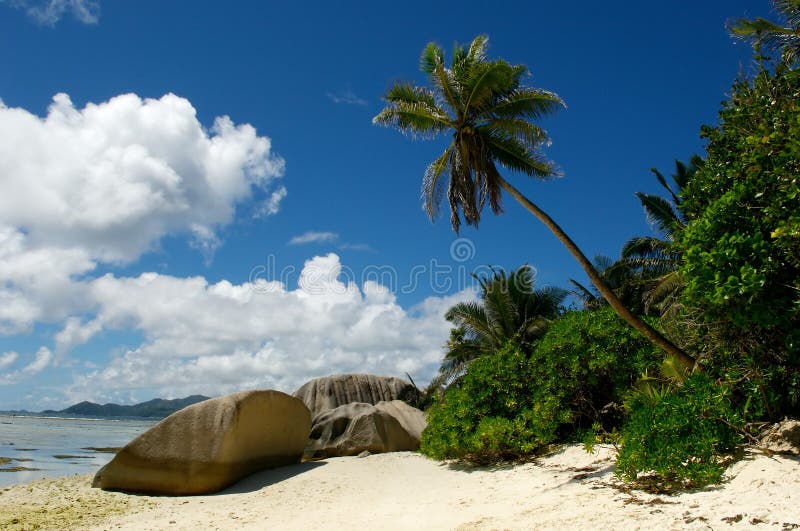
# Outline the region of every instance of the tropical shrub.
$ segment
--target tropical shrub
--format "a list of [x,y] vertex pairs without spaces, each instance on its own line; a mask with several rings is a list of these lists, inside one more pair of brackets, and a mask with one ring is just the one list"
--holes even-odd
[[717,383],[705,373],[694,373],[682,386],[659,393],[634,393],[626,405],[630,414],[620,433],[617,474],[627,480],[636,482],[649,490],[670,491],[682,488],[699,487],[720,481],[726,466],[726,458],[741,441],[742,420],[733,403],[731,387]]
[[648,341],[628,326],[607,307],[596,311],[568,313],[553,322],[529,355],[511,342],[493,355],[484,356],[472,362],[462,379],[447,390],[442,399],[429,409],[428,426],[422,435],[421,452],[437,459],[455,458],[481,463],[520,458],[540,453],[553,443],[574,439],[579,432],[598,424],[611,431],[621,420],[614,405],[621,405],[624,396],[642,372],[657,364],[661,355]]
[[542,403],[536,404],[537,399],[543,398],[534,385],[535,367],[531,359],[514,344],[510,343],[493,355],[479,358],[472,363],[459,383],[448,388],[443,398],[428,411],[428,425],[421,437],[421,452],[436,459],[456,458],[481,463],[517,458],[535,453],[554,441],[559,425],[570,420],[556,406],[559,401],[553,396],[547,397]]
[[[738,369],[746,377],[762,378],[771,390],[779,392],[764,406],[774,416],[797,413],[800,394],[800,232],[800,72],[779,65],[774,72],[762,71],[751,81],[743,80],[735,84],[729,101],[723,103],[718,127],[704,127],[701,135],[708,139],[708,158],[685,189],[682,207],[690,220],[680,235],[678,245],[685,261],[679,272],[686,283],[683,300],[685,306],[699,313],[699,321],[707,327],[717,351],[706,356],[706,367],[722,370]],[[767,396],[766,388],[762,386],[762,395]]]
[[609,307],[587,312],[571,312],[554,322],[546,334],[533,350],[532,359],[542,373],[537,386],[563,393],[568,402],[575,430],[586,429],[598,421],[608,429],[613,429],[615,421],[598,415],[599,411],[610,404],[622,404],[623,398],[643,372],[657,366],[663,358],[663,353],[652,345],[639,333],[625,324]]

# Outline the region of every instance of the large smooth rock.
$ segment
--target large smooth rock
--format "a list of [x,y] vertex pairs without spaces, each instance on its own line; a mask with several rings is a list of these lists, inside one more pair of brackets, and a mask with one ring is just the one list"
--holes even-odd
[[305,452],[305,458],[321,458],[357,455],[365,451],[372,453],[379,453],[399,451],[413,451],[419,449],[421,433],[426,426],[426,418],[423,412],[399,400],[375,404],[350,403],[320,413],[313,419],[310,440]]
[[294,392],[293,396],[301,399],[312,412],[312,417],[327,410],[333,409],[343,405],[356,402],[374,405],[382,401],[401,400],[407,402],[415,403],[419,396],[419,392],[412,384],[399,378],[378,376],[365,374],[344,374],[319,378],[307,382]]
[[763,436],[761,441],[761,445],[768,450],[777,453],[796,455],[800,455],[800,421],[787,419],[772,426]]
[[175,495],[190,495],[216,492],[259,470],[299,462],[310,433],[311,417],[309,410],[300,400],[278,391],[262,390],[240,392],[189,406],[171,415],[134,439],[119,452],[94,478],[93,487],[134,492]]

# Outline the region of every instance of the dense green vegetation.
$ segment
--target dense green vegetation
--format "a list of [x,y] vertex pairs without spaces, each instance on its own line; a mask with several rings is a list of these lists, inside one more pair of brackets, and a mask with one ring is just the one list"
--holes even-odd
[[682,384],[674,389],[651,393],[634,393],[628,404],[630,412],[621,432],[616,472],[626,479],[643,483],[652,490],[670,491],[680,488],[700,486],[719,481],[727,463],[723,456],[730,454],[741,441],[740,430],[742,426],[741,416],[732,403],[732,389],[727,385],[721,385],[705,373],[695,373]]
[[[517,306],[506,302],[507,313],[489,309],[510,286],[504,274],[483,281],[483,301],[448,313],[456,327],[448,345],[448,355],[467,345],[471,354],[433,403],[420,450],[433,457],[465,459],[482,463],[523,458],[545,452],[551,445],[581,438],[590,446],[602,440],[616,443],[618,451],[617,473],[625,479],[660,492],[718,482],[738,446],[752,439],[765,422],[800,416],[800,76],[798,69],[800,8],[799,0],[774,1],[786,24],[739,19],[731,32],[755,43],[758,72],[736,81],[719,114],[719,123],[700,130],[707,143],[705,156],[693,156],[688,164],[677,163],[672,185],[656,170],[656,177],[668,196],[637,194],[657,234],[629,239],[617,260],[599,257],[585,269],[597,290],[573,281],[574,293],[584,309],[543,314],[541,320],[509,319]],[[425,187],[431,214],[438,205],[438,177],[451,168],[449,198],[454,219],[461,209],[469,223],[477,225],[485,198],[498,207],[496,195],[504,189],[545,222],[586,267],[588,261],[557,225],[498,175],[494,161],[510,169],[543,176],[541,169],[528,171],[496,154],[494,139],[515,140],[531,154],[539,139],[522,135],[527,129],[505,129],[501,136],[493,121],[511,119],[490,109],[507,105],[516,95],[519,67],[484,60],[485,40],[477,39],[469,50],[457,49],[451,70],[444,67],[440,49],[429,45],[422,62],[440,95],[407,85],[396,85],[387,98],[391,105],[375,120],[415,132],[455,130],[454,144],[429,169]],[[511,82],[478,83],[495,68],[506,73]],[[672,349],[647,332],[658,327],[681,346]],[[464,317],[467,309],[484,317],[485,331]],[[647,328],[636,325],[620,308],[634,309]],[[780,51],[781,60],[771,64],[762,51]],[[428,105],[447,100],[455,113]],[[539,116],[529,109],[519,115],[522,120]],[[469,107],[473,90],[483,103]],[[625,318],[620,320],[604,302]]]
[[648,341],[627,325],[609,309],[605,308],[594,312],[569,312],[552,323],[543,337],[531,351],[525,351],[512,339],[494,354],[480,357],[471,364],[461,380],[448,388],[443,397],[429,410],[429,426],[423,434],[421,452],[436,458],[461,458],[483,463],[538,454],[555,442],[571,439],[592,428],[611,431],[620,426],[622,401],[640,374],[658,364],[661,357]]
[[752,378],[768,377],[771,381],[764,383],[774,392],[786,391],[785,397],[772,396],[765,405],[775,416],[797,410],[800,351],[800,193],[800,73],[780,65],[774,72],[762,71],[752,81],[742,80],[735,85],[730,99],[720,112],[720,126],[702,129],[709,142],[706,163],[686,190],[685,209],[690,220],[679,242],[685,259],[681,271],[687,282],[684,299],[686,305],[699,310],[698,324],[706,335],[714,338],[714,343],[705,347],[709,354],[708,365],[715,368],[737,366]]

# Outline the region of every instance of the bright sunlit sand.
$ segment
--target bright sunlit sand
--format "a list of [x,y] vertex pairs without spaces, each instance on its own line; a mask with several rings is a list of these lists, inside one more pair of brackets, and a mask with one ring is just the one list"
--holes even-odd
[[613,474],[612,451],[606,447],[591,455],[575,444],[536,463],[490,468],[472,468],[438,463],[415,453],[394,453],[309,462],[255,474],[217,495],[189,497],[151,497],[101,491],[90,487],[91,475],[37,481],[4,489],[0,495],[0,527],[7,529],[155,529],[541,529],[574,528],[621,529],[746,528],[758,524],[760,528],[792,529],[800,526],[800,459],[752,453],[729,469],[727,482],[714,488],[672,496],[649,494],[620,487]]

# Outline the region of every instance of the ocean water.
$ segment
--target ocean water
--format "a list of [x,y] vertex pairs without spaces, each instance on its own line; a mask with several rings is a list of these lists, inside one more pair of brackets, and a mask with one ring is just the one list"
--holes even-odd
[[[133,420],[48,418],[17,416],[0,416],[0,457],[13,459],[7,463],[0,464],[0,486],[7,486],[46,477],[55,477],[76,474],[93,473],[113,458],[114,453],[92,450],[87,448],[115,448],[122,447],[139,434],[153,426],[156,421]],[[15,466],[40,470],[7,471]]]

